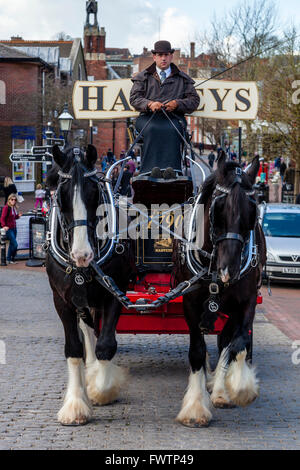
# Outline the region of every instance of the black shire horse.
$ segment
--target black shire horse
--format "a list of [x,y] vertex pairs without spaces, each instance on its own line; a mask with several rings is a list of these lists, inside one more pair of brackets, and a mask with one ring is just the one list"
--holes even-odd
[[[65,335],[65,355],[67,359],[69,377],[67,389],[63,405],[58,414],[58,421],[64,425],[82,425],[90,420],[92,413],[91,403],[103,405],[114,401],[123,387],[126,377],[126,371],[112,363],[117,347],[115,331],[121,310],[121,304],[95,280],[94,270],[89,266],[97,253],[97,243],[95,233],[97,222],[97,209],[104,193],[103,185],[96,175],[95,165],[97,158],[96,148],[89,144],[85,154],[82,150],[70,148],[62,152],[57,146],[53,146],[53,157],[56,164],[49,172],[47,183],[50,188],[56,188],[54,203],[58,212],[59,225],[58,242],[61,249],[68,257],[67,267],[61,263],[54,249],[49,247],[46,263],[46,268],[53,294],[55,307],[63,324]],[[106,274],[113,277],[120,288],[126,292],[132,267],[130,246],[124,241],[124,251],[121,256],[115,253],[102,267]],[[99,323],[101,317],[101,332],[99,333]],[[84,345],[81,339],[84,334]]]
[[[204,242],[201,250],[196,253],[201,265],[209,268],[210,275],[201,281],[198,289],[184,296],[184,314],[190,330],[190,340],[189,359],[191,367],[189,382],[177,420],[184,425],[194,427],[207,426],[212,418],[211,405],[222,408],[236,405],[245,406],[255,400],[259,393],[258,381],[253,368],[248,360],[251,353],[252,327],[255,314],[258,289],[261,283],[262,268],[266,260],[265,240],[257,219],[257,208],[253,195],[252,187],[259,169],[259,159],[255,158],[247,172],[243,172],[238,163],[226,161],[226,156],[224,152],[219,156],[217,170],[210,175],[204,183],[199,203],[204,205]],[[216,368],[212,376],[206,361],[206,346],[203,334],[212,328],[217,315],[208,309],[208,301],[217,301],[218,310],[230,317],[218,340],[220,358]],[[251,231],[255,234],[254,246],[258,252],[245,272],[241,274],[241,258]],[[177,279],[181,281],[191,278],[191,273],[186,264],[181,267],[178,258]],[[204,253],[212,254],[210,260]]]

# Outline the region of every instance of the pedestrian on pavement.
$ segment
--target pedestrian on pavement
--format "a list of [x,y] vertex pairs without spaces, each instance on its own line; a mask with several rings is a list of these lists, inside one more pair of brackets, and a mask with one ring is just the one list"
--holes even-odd
[[287,166],[284,161],[285,160],[283,160],[280,165],[280,173],[282,184],[284,180],[285,171],[286,173]]
[[45,197],[46,192],[43,189],[41,184],[39,184],[36,186],[35,197],[35,202],[34,209],[37,209],[39,205],[42,210],[43,205],[43,201]]
[[16,220],[22,216],[21,211],[18,215],[17,208],[17,194],[10,194],[8,197],[7,202],[2,211],[1,218],[1,225],[6,232],[6,237],[10,242],[7,255],[7,264],[16,264],[15,257],[17,252],[18,244],[16,238],[17,237]]
[[135,158],[131,158],[131,160],[129,160],[127,164],[128,164],[129,168],[130,171],[132,175],[134,175],[136,170],[137,165],[136,162]]
[[279,155],[275,160],[274,164],[274,168],[279,171],[280,171],[281,159],[281,158]]
[[111,179],[112,183],[112,186],[114,190],[117,183],[119,176],[119,170],[118,166],[114,168]]
[[213,151],[212,150],[208,157],[208,161],[211,168],[213,168],[215,160],[215,155]]
[[10,177],[5,177],[4,181],[4,185],[3,192],[4,190],[5,199],[4,204],[6,204],[9,196],[11,194],[17,194],[17,190],[16,186],[13,182]]
[[230,158],[232,161],[236,161],[237,159],[237,155],[235,150],[233,150],[230,154]]
[[131,184],[132,172],[131,174],[129,165],[126,165],[125,168],[121,181],[120,186],[120,194],[123,196],[131,197],[132,193],[131,192]]
[[121,160],[125,158],[126,154],[125,150],[122,150],[120,154],[119,160]]
[[102,154],[101,165],[101,169],[103,173],[105,173],[107,169],[108,165],[107,155],[106,157],[105,153],[103,156]]
[[109,147],[107,154],[107,161],[109,165],[111,165],[116,162],[116,159],[111,149]]

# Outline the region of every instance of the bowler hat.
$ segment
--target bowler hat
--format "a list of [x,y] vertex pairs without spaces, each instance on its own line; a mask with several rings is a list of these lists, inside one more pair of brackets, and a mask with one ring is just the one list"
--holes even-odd
[[154,54],[159,53],[169,53],[173,54],[175,50],[176,49],[172,49],[171,46],[170,42],[168,41],[160,40],[162,41],[158,41],[154,44],[154,48],[151,52]]

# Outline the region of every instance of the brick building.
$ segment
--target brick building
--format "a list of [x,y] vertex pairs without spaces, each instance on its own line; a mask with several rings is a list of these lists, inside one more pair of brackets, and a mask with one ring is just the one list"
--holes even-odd
[[36,179],[40,179],[46,173],[47,167],[31,163],[10,163],[9,156],[12,152],[28,153],[33,145],[42,145],[45,137],[44,130],[48,121],[52,121],[56,132],[60,132],[57,118],[61,111],[64,101],[60,102],[58,98],[68,98],[73,81],[79,79],[86,80],[86,71],[81,40],[77,39],[69,41],[25,41],[19,37],[14,37],[9,40],[0,41],[0,176],[12,176],[17,185],[18,190],[23,192],[32,191],[35,186]]
[[[41,114],[42,87],[44,82],[43,78],[45,74],[51,70],[51,66],[39,58],[31,57],[24,53],[13,48],[0,44],[0,80],[2,92],[0,100],[0,174],[3,176],[12,176],[12,165],[9,160],[10,153],[17,151],[30,151],[31,146],[35,143],[40,144],[41,126],[42,118]],[[23,173],[25,181],[32,182],[31,188],[35,179],[34,168],[32,164],[16,164],[15,169],[16,183]]]

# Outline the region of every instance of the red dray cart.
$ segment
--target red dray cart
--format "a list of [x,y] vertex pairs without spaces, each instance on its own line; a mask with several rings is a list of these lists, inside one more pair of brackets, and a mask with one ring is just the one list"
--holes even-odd
[[[164,251],[160,250],[156,253],[154,241],[146,237],[146,239],[136,243],[136,262],[138,274],[137,281],[129,287],[126,295],[133,304],[142,299],[147,303],[151,303],[157,300],[171,290],[172,248]],[[181,296],[153,310],[145,310],[144,312],[123,308],[117,327],[117,332],[121,334],[188,334],[189,330],[183,314],[183,297]],[[165,182],[146,177],[137,179],[133,184],[135,194],[134,203],[144,203],[150,210],[150,204],[168,201],[181,204],[183,201],[187,201],[193,194],[192,180],[186,177],[177,178],[177,180]],[[225,326],[229,317],[220,311],[212,334],[219,335]],[[258,295],[257,303],[262,304],[262,297]]]

